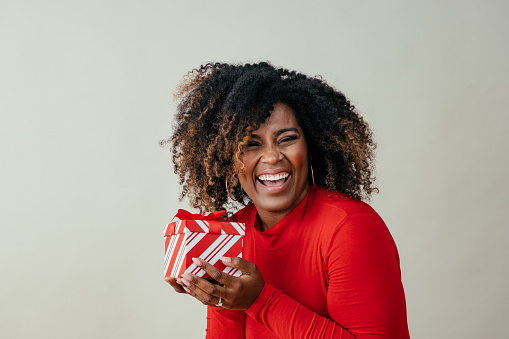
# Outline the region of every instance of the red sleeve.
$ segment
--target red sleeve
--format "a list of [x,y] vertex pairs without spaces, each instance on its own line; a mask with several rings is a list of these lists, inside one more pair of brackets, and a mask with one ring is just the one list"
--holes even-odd
[[229,310],[216,308],[208,306],[207,309],[207,328],[206,339],[244,339],[245,313],[244,311]]
[[328,286],[327,295],[327,306],[330,318],[323,317],[310,310],[271,285],[266,283],[260,295],[250,308],[245,313],[266,326],[280,338],[385,338],[389,339],[409,338],[406,321],[406,311],[403,288],[401,282],[398,255],[393,241],[383,221],[377,216],[366,214],[360,214],[349,217],[337,227],[328,245],[322,251],[327,269]]

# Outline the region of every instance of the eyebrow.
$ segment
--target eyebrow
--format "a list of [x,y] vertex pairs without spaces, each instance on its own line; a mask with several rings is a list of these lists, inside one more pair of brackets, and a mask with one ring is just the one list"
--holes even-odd
[[[287,129],[282,129],[277,131],[276,133],[276,137],[286,132],[295,132],[299,134],[300,134],[297,128],[285,128]],[[261,138],[258,135],[253,133],[251,136],[253,138]]]

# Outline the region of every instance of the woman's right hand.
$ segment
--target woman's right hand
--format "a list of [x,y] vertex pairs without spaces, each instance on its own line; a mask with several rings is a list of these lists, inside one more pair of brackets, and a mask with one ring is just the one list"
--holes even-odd
[[172,286],[177,293],[187,293],[183,288],[180,282],[180,279],[176,279],[171,277],[165,277],[164,280]]
[[261,273],[255,264],[242,258],[234,257],[222,257],[221,259],[226,266],[238,269],[243,273],[238,277],[229,275],[223,272],[204,260],[197,258],[192,258],[193,263],[198,267],[205,271],[211,278],[220,284],[214,284],[204,278],[191,274],[187,273],[178,281],[183,284],[183,289],[190,295],[205,305],[220,308],[234,310],[246,310],[253,304],[262,290],[264,285],[264,281]]

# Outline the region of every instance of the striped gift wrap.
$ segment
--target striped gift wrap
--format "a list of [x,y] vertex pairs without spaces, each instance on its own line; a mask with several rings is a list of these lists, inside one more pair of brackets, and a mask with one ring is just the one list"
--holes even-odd
[[232,276],[239,276],[243,273],[239,270],[225,266],[220,259],[222,257],[242,257],[243,238],[245,234],[245,224],[220,220],[197,220],[181,219],[177,216],[168,224],[164,226],[165,246],[165,266],[164,270],[165,276],[174,277],[174,278],[181,277],[185,273],[190,273],[205,278],[210,277],[206,272],[195,265],[192,261],[194,257],[203,259],[220,270]]

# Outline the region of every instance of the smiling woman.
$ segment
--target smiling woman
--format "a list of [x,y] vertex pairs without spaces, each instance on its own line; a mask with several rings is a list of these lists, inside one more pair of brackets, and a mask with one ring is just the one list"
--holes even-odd
[[298,124],[293,110],[286,104],[276,103],[270,117],[257,130],[253,131],[241,157],[241,161],[237,163],[239,181],[244,191],[251,199],[257,208],[260,217],[262,229],[266,230],[275,224],[297,206],[307,194],[309,182],[308,177],[308,155],[306,141],[303,130]]
[[184,274],[181,279],[165,278],[178,293],[186,293],[208,306],[207,338],[389,338],[409,338],[404,294],[400,274],[398,253],[389,231],[377,213],[361,200],[375,192],[372,172],[374,143],[368,126],[343,94],[333,89],[322,80],[284,69],[277,69],[267,63],[236,65],[218,63],[205,65],[191,72],[180,87],[176,129],[171,139],[174,165],[183,187],[182,196],[189,198],[193,206],[202,212],[241,207],[231,218],[246,224],[243,252],[243,258],[222,258],[224,265],[242,270],[240,278],[227,275],[198,257],[192,260],[220,284],[214,284],[193,274]]

